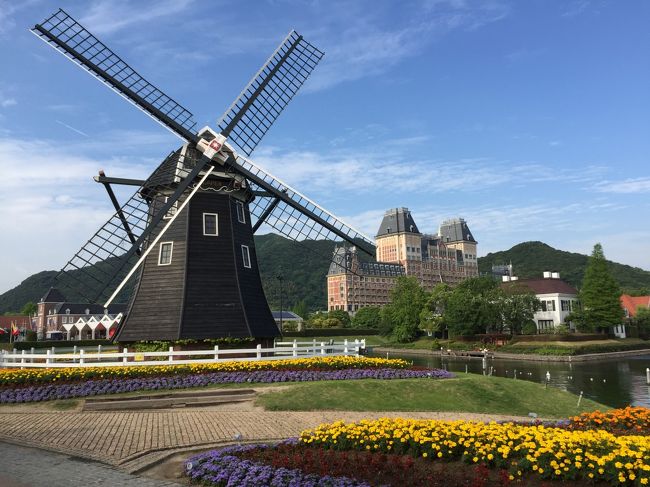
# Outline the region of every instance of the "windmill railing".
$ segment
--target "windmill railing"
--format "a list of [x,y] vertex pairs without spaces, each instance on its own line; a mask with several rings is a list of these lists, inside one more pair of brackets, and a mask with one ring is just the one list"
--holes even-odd
[[218,345],[206,350],[175,350],[171,346],[168,351],[146,352],[129,351],[126,347],[121,351],[102,352],[101,348],[88,350],[82,349],[72,353],[56,353],[56,350],[49,349],[44,352],[4,351],[0,354],[0,368],[55,368],[78,367],[151,366],[214,363],[229,361],[241,361],[284,360],[290,358],[301,358],[335,356],[358,356],[365,348],[365,339],[363,340],[346,340],[342,343],[314,342],[279,342],[273,347],[263,348],[260,344],[256,348],[238,349],[220,349]]

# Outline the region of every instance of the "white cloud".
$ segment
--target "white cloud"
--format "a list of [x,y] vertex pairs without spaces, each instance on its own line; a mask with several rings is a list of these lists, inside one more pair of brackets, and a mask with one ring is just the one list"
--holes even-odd
[[148,23],[160,18],[176,15],[186,10],[192,4],[194,0],[174,0],[129,2],[125,0],[102,0],[93,2],[88,11],[79,21],[85,27],[94,34],[110,34],[134,25]]
[[574,0],[565,4],[564,8],[560,15],[562,17],[569,18],[578,16],[585,12],[592,4],[592,0]]
[[16,98],[2,98],[4,99],[0,99],[0,106],[4,108],[7,107],[13,106],[17,104],[17,101],[14,99]]
[[[134,145],[138,140],[152,142],[156,137],[145,138],[123,132],[114,132],[104,140],[90,141],[72,145],[32,139],[0,138],[0,205],[3,209],[2,216],[3,228],[10,233],[0,241],[0,293],[16,285],[30,274],[44,270],[60,268],[114,211],[103,187],[91,179],[103,167],[109,175],[138,178],[144,177],[160,162],[136,157],[101,157],[117,145],[115,140],[123,140]],[[116,188],[120,201],[133,192],[133,188]],[[96,154],[84,157],[84,153]]]
[[[429,206],[425,203],[409,207],[420,231],[424,233],[435,233],[443,220],[456,217],[464,217],[478,242],[479,255],[485,255],[490,252],[505,250],[523,241],[540,240],[558,249],[588,254],[595,243],[599,241],[605,245],[606,255],[611,260],[650,270],[650,255],[647,251],[647,233],[639,231],[612,231],[611,224],[621,221],[613,216],[621,211],[626,212],[625,206],[606,202],[577,202],[560,205],[549,202],[539,202],[528,204],[487,205],[483,204],[470,205],[449,201]],[[344,219],[369,235],[375,235],[387,207],[345,215]],[[602,218],[607,212],[611,217]]]
[[394,145],[392,140],[384,139],[381,147],[383,151],[358,149],[354,152],[341,150],[322,154],[310,151],[293,151],[285,152],[273,147],[260,148],[256,153],[255,162],[303,192],[324,192],[333,187],[357,193],[368,193],[379,190],[384,194],[409,192],[414,193],[438,193],[454,191],[477,192],[505,185],[515,186],[546,182],[579,183],[591,182],[598,178],[601,172],[599,168],[583,168],[579,170],[560,169],[537,163],[514,163],[510,161],[497,161],[487,158],[467,158],[450,161],[431,159],[412,159],[400,151],[390,149]]
[[337,32],[326,31],[326,35],[315,35],[316,44],[325,48],[326,56],[305,87],[305,91],[318,91],[345,82],[385,73],[405,59],[419,54],[434,39],[455,30],[473,30],[502,19],[508,15],[510,8],[499,2],[442,2],[437,1],[427,3],[422,11],[414,12],[412,16],[419,21],[399,27],[388,29],[373,25],[369,19],[360,20],[354,25],[348,25]]
[[621,181],[603,181],[594,185],[594,189],[599,192],[608,193],[628,194],[639,193],[646,193],[650,192],[650,178],[632,178]]
[[0,37],[6,34],[15,27],[14,15],[20,11],[35,4],[38,0],[24,0],[20,2],[16,2],[15,0],[0,0]]
[[138,24],[149,24],[161,18],[176,15],[186,10],[194,0],[139,1],[134,3],[123,0],[102,0],[93,2],[86,14],[80,19],[80,23],[95,34],[110,34]]

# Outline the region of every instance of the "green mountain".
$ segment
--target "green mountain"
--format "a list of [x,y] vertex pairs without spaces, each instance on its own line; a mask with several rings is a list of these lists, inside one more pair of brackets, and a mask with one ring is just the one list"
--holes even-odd
[[[479,273],[490,273],[492,265],[512,263],[514,274],[522,278],[542,277],[544,271],[550,271],[559,272],[562,279],[576,287],[580,287],[588,260],[586,255],[558,250],[542,242],[534,241],[519,244],[506,251],[491,253],[478,259]],[[608,261],[608,266],[611,273],[624,290],[639,290],[650,289],[650,272],[639,268]]]
[[[282,307],[287,310],[300,300],[304,300],[311,310],[325,309],[327,292],[326,277],[335,243],[326,240],[296,242],[274,234],[256,236],[256,248],[264,289],[272,309],[280,309],[280,290],[282,290]],[[515,274],[521,277],[541,277],[544,271],[560,272],[562,278],[575,286],[580,286],[588,259],[586,255],[557,250],[541,242],[526,242],[517,245],[506,251],[491,253],[478,259],[480,273],[490,273],[492,264],[513,264]],[[21,309],[27,301],[37,302],[54,283],[57,271],[43,271],[29,277],[15,288],[0,295],[0,314]],[[640,290],[650,294],[650,272],[630,266],[609,262],[610,271],[623,288]],[[82,300],[79,296],[69,295],[71,301]],[[372,260],[360,252],[361,260]]]
[[[325,309],[327,289],[325,277],[329,268],[331,256],[336,243],[326,240],[296,242],[275,234],[255,236],[256,249],[263,285],[267,298],[272,309],[280,309],[280,289],[282,289],[282,307],[287,310],[300,300],[304,300],[311,310]],[[58,271],[43,271],[27,278],[18,286],[0,295],[0,314],[19,311],[27,301],[38,302],[51,286],[57,286],[55,281]],[[69,301],[85,302],[84,298],[68,289],[61,289]],[[123,302],[129,299],[123,292],[118,300]],[[367,256],[361,260],[370,260]]]

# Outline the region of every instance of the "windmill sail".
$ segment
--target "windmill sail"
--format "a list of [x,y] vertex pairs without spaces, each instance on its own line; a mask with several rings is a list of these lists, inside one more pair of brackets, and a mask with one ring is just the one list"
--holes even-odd
[[283,235],[296,241],[325,239],[334,240],[342,239],[350,244],[358,247],[370,255],[374,256],[375,247],[374,242],[360,231],[355,229],[317,204],[307,197],[242,156],[238,156],[236,160],[236,169],[243,174],[253,183],[252,187],[261,192],[267,192],[270,197],[257,197],[250,205],[251,214],[255,216],[257,229],[265,223]]
[[241,153],[249,156],[286,106],[304,83],[323,56],[323,52],[314,47],[295,31],[291,31],[219,120],[218,126],[222,134],[235,144]]
[[[271,338],[278,333],[263,293],[253,238],[253,232],[269,228],[297,242],[322,239],[343,240],[373,255],[375,246],[370,239],[246,158],[255,148],[322,58],[324,54],[294,31],[289,34],[244,89],[218,122],[218,132],[207,127],[197,134],[192,113],[149,82],[63,10],[59,10],[31,31],[188,143],[169,156],[121,207],[114,201],[117,211],[69,261],[60,274],[59,285],[65,289],[71,288],[91,302],[112,301],[139,267],[138,284],[117,338],[128,340],[224,336],[255,336]],[[210,160],[220,161],[217,172]],[[243,155],[234,153],[230,143]],[[159,241],[164,234],[167,241]]]
[[174,133],[187,141],[196,141],[194,115],[140,75],[116,54],[63,10],[60,9],[40,24],[33,26],[32,32],[122,96]]
[[74,294],[83,296],[90,302],[97,302],[105,300],[133,267],[141,253],[160,231],[160,222],[174,215],[190,184],[205,166],[201,159],[186,157],[184,151],[180,150],[169,155],[150,177],[100,228],[65,265],[58,278],[58,285]]

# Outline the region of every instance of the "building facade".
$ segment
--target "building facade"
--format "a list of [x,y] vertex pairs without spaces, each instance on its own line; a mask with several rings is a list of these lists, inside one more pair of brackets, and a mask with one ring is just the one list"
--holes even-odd
[[54,337],[68,339],[72,338],[81,339],[110,338],[109,330],[118,324],[126,308],[125,304],[112,304],[107,308],[97,304],[78,303],[68,302],[65,296],[56,288],[50,288],[38,303],[38,311],[35,319],[38,339],[50,339]]
[[578,309],[579,304],[578,297],[578,291],[572,286],[561,279],[559,272],[544,272],[542,278],[528,279],[519,279],[515,277],[503,276],[503,286],[522,286],[532,291],[541,302],[541,309],[534,314],[533,318],[536,324],[538,333],[553,333],[556,327],[562,325],[568,326],[570,330],[575,331],[573,323],[567,322],[567,318],[572,311]]
[[386,211],[376,236],[376,262],[363,262],[354,247],[336,247],[327,277],[328,293],[328,310],[342,310],[354,313],[364,306],[381,306],[390,302],[390,293],[398,276],[415,276],[425,289],[430,290],[438,283],[457,284],[464,279],[478,276],[477,243],[463,218],[444,221],[440,226],[437,234],[424,234],[420,232],[408,208],[396,208]]

